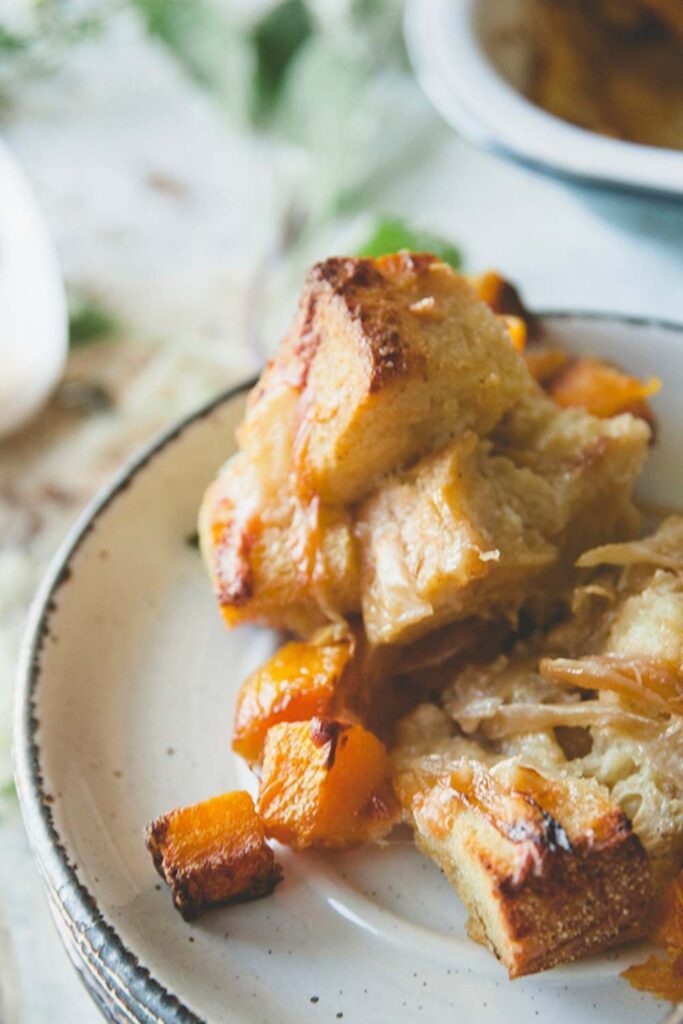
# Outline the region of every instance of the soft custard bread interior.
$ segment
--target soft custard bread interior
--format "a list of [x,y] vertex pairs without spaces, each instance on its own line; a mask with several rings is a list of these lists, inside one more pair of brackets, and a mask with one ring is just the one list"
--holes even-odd
[[244,621],[257,621],[303,636],[310,636],[317,627],[337,617],[350,615],[358,611],[360,586],[358,556],[351,515],[343,506],[303,505],[286,486],[265,495],[259,475],[245,453],[241,452],[230,459],[205,495],[200,513],[199,528],[201,543],[225,621],[230,627]]
[[394,758],[395,785],[414,828],[418,845],[444,869],[470,910],[473,935],[490,946],[514,976],[541,969],[647,931],[649,901],[683,866],[683,521],[674,517],[644,541],[609,545],[586,554],[580,562],[587,568],[611,564],[576,588],[572,615],[546,636],[518,645],[510,655],[457,672],[438,705],[422,704],[401,722]]
[[476,616],[514,620],[530,599],[544,607],[567,595],[569,565],[585,546],[631,536],[637,522],[629,495],[647,449],[649,427],[629,415],[601,420],[579,410],[559,410],[532,379],[503,324],[461,276],[429,255],[405,253],[381,259],[328,259],[311,270],[292,329],[250,396],[246,417],[238,432],[239,453],[228,462],[205,496],[200,517],[200,541],[227,623],[259,621],[307,636],[327,621],[362,614],[371,644],[409,643],[443,625]]
[[363,617],[369,638],[374,642],[403,643],[443,623],[472,616],[513,618],[522,606],[537,614],[572,588],[575,558],[606,537],[632,536],[637,520],[631,501],[631,487],[640,470],[647,444],[648,427],[628,415],[602,421],[576,409],[560,410],[533,385],[488,438],[481,439],[469,432],[389,481],[360,508],[357,523],[361,545]]

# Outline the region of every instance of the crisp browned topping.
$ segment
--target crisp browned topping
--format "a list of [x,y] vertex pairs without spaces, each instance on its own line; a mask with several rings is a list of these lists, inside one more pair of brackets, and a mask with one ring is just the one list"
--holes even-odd
[[338,745],[341,735],[350,728],[350,723],[341,721],[337,719],[314,717],[310,723],[310,733],[311,739],[315,745],[321,747],[329,743],[329,749],[325,767],[330,771],[334,766]]
[[568,789],[559,779],[548,779],[521,765],[500,777],[476,762],[462,762],[438,781],[429,781],[430,764],[436,769],[444,754],[437,741],[425,761],[422,782],[408,763],[393,781],[415,824],[417,845],[440,865],[459,892],[472,915],[470,934],[492,947],[514,977],[538,971],[641,934],[645,931],[652,894],[650,872],[644,848],[621,811],[593,789]]
[[375,393],[395,377],[408,371],[408,354],[400,336],[398,315],[386,298],[386,290],[389,282],[377,267],[374,261],[333,258],[317,265],[313,269],[310,279],[311,287],[318,281],[324,282],[345,305],[351,318],[360,328],[359,340],[362,344],[367,366],[369,392]]
[[250,556],[254,535],[247,525],[232,519],[229,523],[223,524],[216,541],[217,586],[219,603],[224,606],[240,607],[251,599],[253,592],[253,575]]
[[320,340],[320,335],[315,326],[315,318],[317,299],[315,292],[310,292],[302,300],[302,312],[303,318],[299,334],[293,342],[292,349],[298,374],[292,383],[301,391],[306,385],[309,371],[316,353]]

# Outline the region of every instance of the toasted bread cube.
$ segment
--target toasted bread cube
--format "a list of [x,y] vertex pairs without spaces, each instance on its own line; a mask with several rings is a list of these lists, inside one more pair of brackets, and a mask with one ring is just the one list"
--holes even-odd
[[[625,543],[610,543],[583,554],[578,565],[595,570],[574,591],[570,613],[546,634],[520,640],[510,652],[491,661],[457,667],[440,696],[441,707],[423,703],[398,724],[398,743],[392,755],[395,790],[412,818],[419,846],[443,868],[471,910],[473,933],[497,952],[513,975],[538,970],[649,931],[655,922],[654,941],[683,947],[683,880],[673,883],[683,862],[683,785],[680,752],[683,747],[683,705],[680,679],[683,654],[683,517],[670,517],[649,537]],[[635,985],[653,985],[663,992],[675,981],[675,959],[652,961],[626,973]],[[651,913],[653,901],[664,893],[665,914],[658,919]]]
[[308,722],[281,723],[272,727],[266,736],[258,809],[268,835],[298,850],[313,846],[335,849],[351,848],[369,840],[380,838],[390,830],[398,817],[398,805],[388,778],[388,756],[382,742],[361,726],[342,719],[317,717]]
[[230,626],[256,621],[308,637],[335,614],[345,615],[358,611],[360,604],[358,555],[350,514],[341,508],[324,507],[315,501],[307,508],[284,486],[272,494],[264,490],[257,469],[243,452],[231,458],[205,494],[199,516],[199,534],[202,550],[225,621]]
[[312,642],[290,642],[275,653],[272,658],[248,677],[241,688],[235,712],[232,748],[249,762],[255,762],[260,759],[267,731],[278,722],[293,722],[328,716],[332,713],[344,673],[353,655],[353,641],[350,634],[339,635],[324,629]]
[[[490,768],[468,757],[448,759],[442,738],[440,751],[449,768],[441,778],[429,777],[429,764],[403,756],[395,778],[396,789],[412,819],[418,847],[443,869],[470,912],[469,936],[490,947],[507,968],[511,978],[539,971],[644,933],[653,893],[646,855],[623,813],[609,798],[607,791],[592,780],[542,776],[538,771],[509,761]],[[468,752],[477,745],[456,739]],[[436,749],[431,747],[431,763],[438,761]]]
[[[683,748],[683,708],[680,678],[683,650],[683,517],[670,517],[651,536],[626,543],[610,543],[583,554],[578,566],[594,570],[574,591],[570,613],[548,633],[519,641],[510,652],[487,662],[457,667],[440,697],[441,707],[424,703],[401,721],[392,758],[395,790],[412,818],[418,845],[444,869],[471,912],[471,934],[491,947],[516,977],[647,932],[657,923],[653,938],[670,948],[683,938],[683,882],[670,884],[680,870],[683,854],[683,782],[680,753]],[[676,992],[677,958],[656,958],[625,973],[634,984],[661,992]],[[658,920],[652,913],[653,902],[664,891],[665,914]]]
[[269,894],[283,876],[265,839],[264,827],[255,811],[251,796],[242,790],[227,793],[196,805],[174,810],[153,820],[146,829],[146,843],[158,872],[169,885],[175,905],[185,919],[190,920],[209,907],[253,899]]
[[375,643],[405,643],[442,624],[475,615],[513,619],[530,600],[539,608],[562,597],[573,584],[573,562],[583,550],[607,538],[632,535],[638,521],[630,494],[646,453],[649,434],[647,426],[629,415],[602,421],[579,410],[559,410],[533,385],[526,398],[504,419],[491,440],[481,440],[470,432],[391,480],[362,506],[358,514],[358,533],[361,543],[363,616],[369,639]]
[[[482,613],[491,615],[506,602],[511,611],[520,602],[519,588],[527,577],[536,577],[556,559],[556,549],[533,522],[526,523],[523,506],[536,493],[539,507],[547,507],[552,498],[549,485],[526,470],[520,470],[507,459],[491,457],[489,444],[470,434],[391,482],[365,505],[359,517],[363,571],[363,617],[370,641],[376,643],[406,643],[446,622]],[[505,587],[499,586],[505,568]]]
[[[271,387],[281,387],[283,380],[302,391],[295,460],[298,479],[326,503],[356,502],[376,486],[378,477],[401,467],[466,430],[487,433],[516,400],[528,377],[523,362],[514,350],[507,329],[481,300],[465,279],[430,255],[404,253],[379,259],[332,258],[314,266],[307,279],[298,315],[286,342],[259,388],[262,402]],[[258,415],[259,400],[250,406],[250,415]]]

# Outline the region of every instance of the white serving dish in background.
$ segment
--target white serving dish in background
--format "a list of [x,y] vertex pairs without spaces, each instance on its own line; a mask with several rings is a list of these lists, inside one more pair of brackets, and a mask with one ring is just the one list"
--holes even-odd
[[[522,80],[529,62],[523,39],[528,30],[525,0],[407,0],[405,27],[408,50],[421,85],[441,114],[458,132],[476,144],[544,170],[592,184],[683,198],[683,152],[635,144],[602,136],[565,122],[534,105],[514,86]],[[490,53],[495,37],[495,63]]]
[[27,180],[9,149],[0,142],[0,437],[19,428],[39,409],[61,376],[67,356],[68,330],[65,295],[54,247]]

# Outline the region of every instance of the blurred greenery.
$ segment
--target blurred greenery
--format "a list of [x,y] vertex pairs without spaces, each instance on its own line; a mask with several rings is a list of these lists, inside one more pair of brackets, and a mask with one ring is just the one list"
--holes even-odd
[[396,217],[382,216],[377,219],[369,235],[357,252],[358,256],[377,257],[407,249],[417,252],[430,252],[457,270],[462,266],[462,257],[460,252],[452,243],[433,233],[419,229]]
[[0,785],[0,798],[4,799],[8,799],[16,796],[16,789],[14,780],[10,778]]
[[[275,153],[283,186],[283,217],[290,211],[297,226],[285,245],[286,252],[303,251],[324,222],[342,215],[353,216],[386,207],[386,187],[409,168],[428,159],[431,145],[438,137],[437,120],[416,85],[409,67],[402,34],[403,0],[258,0],[145,0],[9,0],[34,12],[29,27],[19,31],[5,19],[0,1],[0,98],[11,96],[11,81],[53,68],[71,47],[87,41],[116,17],[137,17],[148,35],[164,47],[187,75],[209,94],[228,119],[277,143]],[[370,255],[406,247],[432,250],[455,266],[460,262],[457,250],[448,242],[391,217],[385,217],[376,223],[362,250]],[[107,312],[89,306],[72,310],[71,345],[87,344],[112,333]]]
[[129,0],[130,6],[138,11],[149,33],[163,43],[189,76],[213,96],[229,115],[243,120],[250,109],[256,62],[253,50],[244,32],[226,4],[219,5],[211,0]]
[[11,32],[0,25],[0,52],[4,55],[20,52],[26,49],[28,43],[28,39],[17,34]]
[[110,338],[114,335],[118,327],[117,321],[111,312],[107,309],[95,297],[70,293],[69,298],[69,343],[71,348],[82,347],[92,343]]
[[18,91],[24,81],[34,75],[48,73],[61,63],[70,49],[98,32],[105,24],[112,7],[119,0],[93,0],[87,6],[77,0],[17,0],[5,0],[0,6],[0,104],[7,105]]
[[284,0],[257,22],[251,33],[251,39],[255,50],[256,62],[252,112],[256,123],[265,121],[276,103],[287,71],[295,54],[312,34],[314,29],[313,19],[303,0]]
[[424,156],[436,122],[410,74],[402,34],[402,0],[273,0],[250,14],[250,5],[229,0],[9,0],[32,13],[22,30],[6,18],[0,3],[0,95],[11,96],[12,80],[53,66],[69,47],[85,40],[123,12],[136,11],[148,33],[163,44],[188,75],[214,98],[226,115],[245,126],[266,133],[303,155],[289,184],[312,224],[340,213],[377,206],[388,179]]

